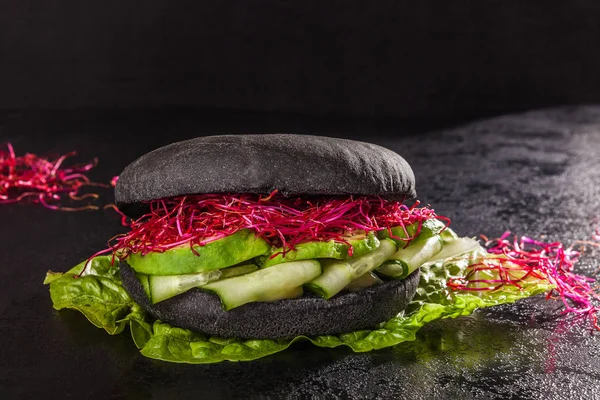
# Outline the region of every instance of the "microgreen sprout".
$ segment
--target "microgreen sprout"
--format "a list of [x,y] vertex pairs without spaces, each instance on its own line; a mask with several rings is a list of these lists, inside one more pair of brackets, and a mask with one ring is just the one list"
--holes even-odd
[[564,305],[564,313],[569,313],[580,316],[587,316],[595,328],[600,330],[597,319],[597,315],[600,309],[596,304],[600,300],[600,296],[592,285],[595,279],[574,273],[573,269],[580,256],[580,252],[570,247],[565,248],[561,242],[544,242],[525,236],[511,238],[510,232],[505,232],[500,238],[486,241],[487,251],[496,257],[489,257],[481,258],[469,265],[467,275],[463,277],[449,280],[448,285],[452,290],[475,291],[489,291],[500,290],[508,285],[520,289],[532,280],[545,280],[555,287],[547,295],[548,299],[553,298],[560,299]]
[[[177,246],[189,245],[193,252],[195,246],[201,246],[244,229],[250,229],[273,246],[282,247],[284,253],[293,249],[297,244],[309,241],[334,241],[348,244],[348,237],[352,235],[362,235],[387,229],[391,226],[419,223],[419,227],[423,221],[433,218],[447,219],[437,216],[433,210],[427,207],[417,207],[418,202],[410,208],[399,201],[392,201],[373,196],[351,197],[285,197],[275,191],[266,197],[250,194],[214,194],[192,195],[152,201],[148,203],[149,212],[130,223],[130,231],[114,239],[110,247],[122,260],[133,252],[143,255],[153,252],[162,252]],[[404,238],[408,243],[413,237]]]
[[69,157],[75,156],[77,152],[71,152],[57,157],[49,158],[41,157],[32,153],[27,153],[21,156],[16,154],[11,143],[6,143],[6,150],[0,150],[0,204],[15,203],[27,200],[53,210],[72,211],[88,210],[90,209],[97,210],[98,206],[86,205],[78,207],[63,206],[64,201],[68,199],[76,201],[99,197],[94,193],[79,194],[83,186],[109,186],[92,182],[85,174],[98,164],[96,159],[86,164],[76,164],[67,166],[66,162]]

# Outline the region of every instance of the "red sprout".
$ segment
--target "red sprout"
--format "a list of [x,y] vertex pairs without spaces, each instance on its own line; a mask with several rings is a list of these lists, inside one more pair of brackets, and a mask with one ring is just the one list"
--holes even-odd
[[[285,197],[274,191],[267,197],[249,194],[210,194],[185,196],[148,202],[149,212],[130,223],[130,232],[122,235],[110,242],[110,248],[123,260],[133,253],[144,255],[153,252],[163,252],[171,248],[187,244],[195,254],[194,246],[201,246],[244,229],[250,229],[273,246],[282,247],[282,254],[292,250],[297,244],[309,241],[333,241],[348,244],[347,235],[362,235],[387,229],[392,226],[418,223],[417,235],[423,221],[438,217],[433,210],[427,207],[419,208],[414,205],[410,208],[398,201],[388,201],[376,196],[311,198]],[[404,238],[408,243],[413,237]]]
[[[580,275],[574,274],[573,269],[575,264],[578,260],[580,253],[570,248],[565,248],[561,242],[546,243],[523,236],[519,239],[510,240],[510,232],[505,232],[500,238],[487,241],[488,252],[499,257],[485,258],[469,266],[467,276],[462,278],[450,279],[447,284],[452,290],[475,291],[489,291],[498,290],[505,286],[511,285],[520,289],[529,277],[546,281],[554,285],[554,289],[548,293],[547,298],[559,297],[565,306],[563,313],[572,313],[579,316],[587,316],[595,328],[600,330],[597,320],[597,315],[600,310],[594,303],[600,300],[600,296],[591,285],[594,279]],[[489,279],[490,275],[484,271],[491,271],[494,278]],[[477,279],[483,275],[487,279]]]
[[108,186],[91,182],[85,173],[98,164],[96,159],[89,163],[64,166],[65,162],[69,157],[74,156],[77,152],[71,152],[54,159],[43,158],[31,153],[27,153],[22,156],[17,156],[11,143],[7,143],[7,151],[0,150],[0,204],[15,203],[28,199],[32,202],[53,210],[74,211],[98,209],[95,205],[87,205],[80,207],[68,207],[60,205],[61,200],[68,198],[77,201],[92,197],[97,198],[96,194],[90,193],[79,195],[80,189],[84,186]]

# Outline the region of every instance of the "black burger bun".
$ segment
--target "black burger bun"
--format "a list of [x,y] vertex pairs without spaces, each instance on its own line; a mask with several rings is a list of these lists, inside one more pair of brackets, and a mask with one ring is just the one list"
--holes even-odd
[[167,145],[145,154],[126,167],[119,177],[115,190],[115,198],[118,208],[131,217],[137,217],[144,211],[140,204],[151,200],[191,194],[224,193],[253,193],[267,195],[276,189],[285,196],[307,195],[324,196],[372,195],[394,200],[416,197],[414,174],[410,166],[398,153],[378,145],[353,140],[309,135],[287,134],[245,134],[200,137]]
[[394,317],[404,310],[415,295],[419,279],[419,269],[405,279],[396,281],[388,281],[373,287],[362,289],[357,292],[347,292],[341,293],[328,300],[306,293],[302,298],[265,302],[249,303],[225,312],[217,295],[195,288],[174,297],[155,304],[151,303],[135,273],[125,262],[121,261],[120,266],[123,285],[134,301],[155,318],[173,325],[214,336],[247,339],[269,339],[292,338],[298,336],[334,335],[364,329],[376,328],[378,324]]

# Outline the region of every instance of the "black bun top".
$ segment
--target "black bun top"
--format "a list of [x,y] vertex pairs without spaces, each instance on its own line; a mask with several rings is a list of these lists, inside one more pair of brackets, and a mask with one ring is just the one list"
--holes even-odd
[[396,316],[406,308],[416,293],[420,275],[419,269],[403,280],[391,281],[355,292],[341,293],[328,300],[306,293],[302,298],[265,302],[249,303],[225,312],[217,295],[194,288],[184,293],[153,305],[148,298],[140,282],[131,268],[122,261],[120,267],[123,285],[135,302],[157,319],[184,328],[214,336],[247,339],[269,339],[290,338],[302,335],[313,336],[345,333],[359,330],[376,328],[378,324]]
[[127,166],[120,176],[115,191],[116,203],[126,214],[136,214],[136,204],[156,199],[191,194],[214,193],[245,193],[268,194],[276,189],[285,196],[304,195],[376,195],[391,199],[416,196],[414,174],[408,163],[399,154],[378,145],[352,140],[309,135],[287,134],[247,134],[243,135],[225,135],[201,137],[168,145],[147,153]]

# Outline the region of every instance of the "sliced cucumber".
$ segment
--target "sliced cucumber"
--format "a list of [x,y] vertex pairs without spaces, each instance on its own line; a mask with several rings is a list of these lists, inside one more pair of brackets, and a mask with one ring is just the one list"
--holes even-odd
[[409,275],[411,271],[407,264],[405,262],[398,260],[387,260],[378,268],[377,268],[375,272],[383,276],[390,278],[399,279],[403,279]]
[[262,296],[261,301],[268,302],[286,299],[290,299],[297,298],[302,296],[304,292],[302,286],[291,288],[287,288],[283,290],[279,291],[274,291],[266,293]]
[[350,283],[346,288],[346,290],[353,292],[377,285],[383,281],[373,273],[369,272],[361,276]]
[[152,252],[146,255],[132,254],[128,257],[128,264],[137,272],[149,275],[178,275],[209,271],[228,267],[267,253],[270,249],[270,245],[263,239],[258,237],[250,229],[243,229],[229,236],[208,243],[202,246],[193,246],[198,256],[192,251],[189,245],[184,245],[162,252]]
[[461,237],[449,242],[445,242],[443,249],[438,253],[426,262],[433,262],[442,259],[458,256],[467,252],[480,251],[485,252],[485,249],[480,245],[478,241],[472,238],[465,237]]
[[459,238],[459,237],[451,228],[447,228],[440,232],[440,236],[444,242],[444,243],[448,243],[453,241]]
[[312,292],[326,299],[330,298],[341,291],[353,281],[356,277],[351,268],[346,261],[328,260],[320,260],[323,268],[323,274],[305,285],[306,288]]
[[403,279],[442,250],[443,246],[443,241],[439,235],[437,235],[427,239],[413,242],[405,248],[402,248],[392,255],[389,260],[376,270],[376,272],[388,277],[396,279]]
[[226,268],[219,270],[221,271],[221,275],[220,279],[224,279],[253,272],[259,268],[254,264],[242,264],[244,265],[239,265]]
[[250,302],[271,301],[290,295],[294,296],[298,294],[297,288],[321,274],[321,264],[316,260],[305,260],[279,264],[268,268],[260,269],[254,272],[209,283],[200,288],[209,291],[218,295],[225,310],[229,310]]
[[152,275],[146,276],[148,287],[149,297],[152,303],[154,304],[185,292],[192,288],[200,286],[220,278],[221,274],[221,270],[212,270],[214,271],[203,272],[194,274],[174,275],[167,276],[163,275]]
[[[282,252],[282,248],[277,248],[272,250],[269,255],[260,257],[261,266],[265,268],[285,262],[298,261],[308,259],[320,259],[324,258],[343,259],[348,258],[350,245],[343,243],[330,240],[325,242],[307,242],[296,245],[294,250],[288,251],[284,256]],[[370,232],[369,234],[359,234],[346,238],[348,242],[352,247],[352,258],[369,252],[375,249],[379,246],[380,242],[374,233]],[[273,254],[277,254],[275,257],[271,258]]]
[[392,240],[386,239],[381,241],[380,246],[375,250],[366,254],[345,261],[331,260],[323,260],[323,274],[314,279],[305,285],[305,287],[323,297],[328,299],[334,296],[359,277],[373,270],[379,266],[397,251],[397,246]]

